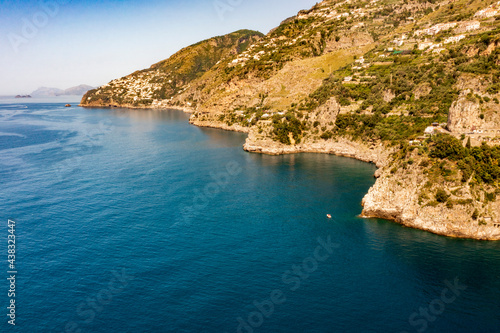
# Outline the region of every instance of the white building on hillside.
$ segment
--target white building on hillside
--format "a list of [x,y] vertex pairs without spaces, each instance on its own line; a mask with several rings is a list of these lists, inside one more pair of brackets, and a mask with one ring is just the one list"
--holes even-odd
[[456,43],[465,38],[465,35],[460,35],[458,36],[453,36],[449,37],[444,40],[444,44],[455,43]]

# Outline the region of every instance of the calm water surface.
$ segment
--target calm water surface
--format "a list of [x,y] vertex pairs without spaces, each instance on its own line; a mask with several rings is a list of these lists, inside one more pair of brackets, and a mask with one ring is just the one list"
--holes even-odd
[[[7,278],[7,219],[15,219],[17,240],[16,332],[431,332],[500,332],[500,243],[445,238],[386,221],[358,218],[362,198],[374,181],[375,166],[351,159],[319,154],[268,156],[246,153],[241,149],[246,135],[190,126],[187,115],[175,110],[161,111],[65,108],[63,103],[31,103],[3,100],[0,105],[0,239],[4,246],[1,274]],[[8,285],[2,277],[2,332],[15,331],[7,323]],[[334,216],[330,221],[325,216],[328,212]]]

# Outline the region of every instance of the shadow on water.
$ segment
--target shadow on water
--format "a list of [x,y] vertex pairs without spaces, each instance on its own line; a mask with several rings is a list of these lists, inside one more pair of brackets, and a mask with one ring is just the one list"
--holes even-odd
[[480,293],[485,286],[499,285],[500,273],[500,267],[488,263],[500,261],[500,242],[489,242],[466,239],[459,239],[433,234],[426,231],[405,227],[394,222],[380,219],[360,219],[358,226],[358,241],[366,246],[393,258],[397,261],[411,270],[413,276],[421,276],[422,280],[442,281],[449,278],[459,277],[462,282],[474,289],[476,293]]
[[100,110],[100,112],[107,113],[117,117],[124,117],[132,119],[130,120],[153,121],[162,121],[177,122],[181,121],[183,122],[189,120],[189,114],[179,110],[171,109],[135,109],[115,108],[110,109],[91,109],[94,110]]
[[242,146],[246,140],[247,134],[238,132],[232,132],[219,129],[199,127],[200,132],[208,138],[212,144],[224,147],[229,147]]

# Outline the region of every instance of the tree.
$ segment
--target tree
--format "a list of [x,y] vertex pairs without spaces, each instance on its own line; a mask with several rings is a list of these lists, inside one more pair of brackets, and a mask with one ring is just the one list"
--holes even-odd
[[444,134],[437,134],[433,139],[434,144],[435,144],[434,148],[431,152],[431,157],[444,158],[448,158],[452,160],[457,160],[462,159],[466,156],[466,152],[460,141],[454,137],[450,135]]

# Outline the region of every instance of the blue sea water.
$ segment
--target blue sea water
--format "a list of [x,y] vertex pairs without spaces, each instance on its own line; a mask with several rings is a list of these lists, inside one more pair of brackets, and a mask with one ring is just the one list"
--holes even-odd
[[[179,111],[64,108],[65,102],[40,103],[4,100],[0,102],[0,245],[1,266],[0,271],[1,332],[429,332],[500,332],[500,243],[453,239],[403,227],[390,221],[359,218],[361,199],[373,183],[375,166],[351,159],[321,154],[270,156],[246,153],[241,149],[246,135],[188,125],[188,116]],[[8,325],[7,219],[16,221],[16,327]]]

